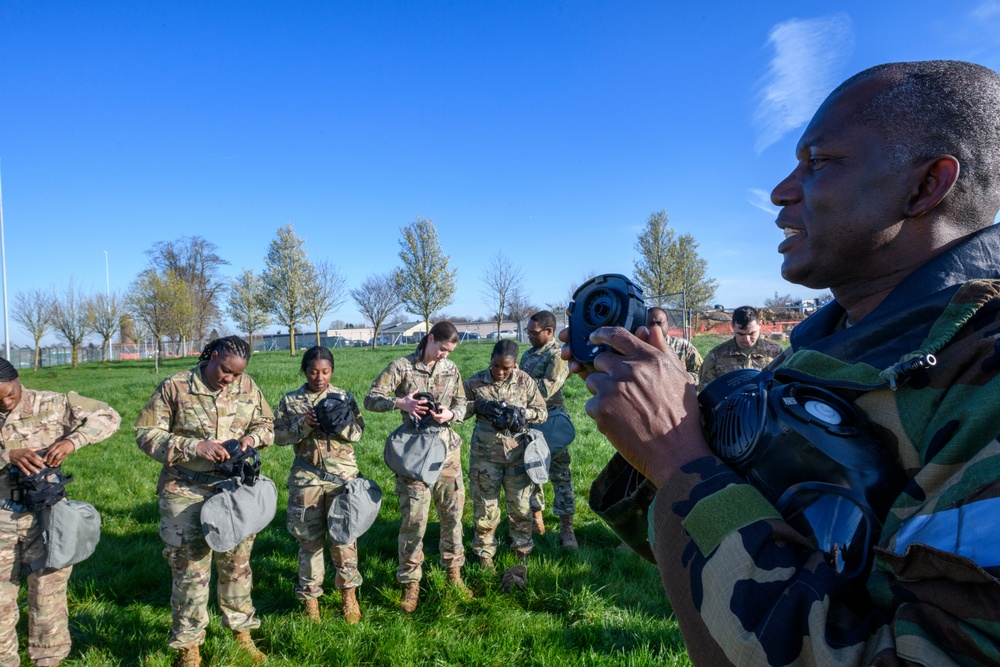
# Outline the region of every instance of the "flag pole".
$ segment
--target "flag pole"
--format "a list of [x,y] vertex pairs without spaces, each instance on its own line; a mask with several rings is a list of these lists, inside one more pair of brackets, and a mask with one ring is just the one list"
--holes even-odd
[[2,270],[2,287],[4,307],[4,318],[5,358],[10,362],[10,349],[7,290],[6,267],[2,200],[2,183],[0,183],[0,270]]

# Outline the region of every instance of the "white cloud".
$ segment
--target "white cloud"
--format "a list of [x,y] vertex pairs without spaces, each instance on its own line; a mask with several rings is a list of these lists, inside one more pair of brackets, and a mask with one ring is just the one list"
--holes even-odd
[[845,12],[809,20],[792,19],[774,26],[768,36],[768,45],[773,45],[774,53],[767,73],[762,80],[758,103],[753,119],[757,134],[756,149],[758,154],[792,130],[806,123],[820,103],[836,84],[840,67],[852,53],[854,45],[853,25],[850,17]]
[[771,215],[777,216],[779,210],[771,204],[770,194],[763,190],[755,188],[748,189],[749,194],[748,201],[751,205]]
[[984,0],[969,13],[976,22],[989,21],[1000,17],[1000,3],[996,0]]

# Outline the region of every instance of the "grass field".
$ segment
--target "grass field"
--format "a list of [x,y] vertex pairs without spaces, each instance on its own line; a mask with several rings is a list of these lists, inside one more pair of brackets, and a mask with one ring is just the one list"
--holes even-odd
[[[465,602],[445,584],[443,571],[437,566],[437,523],[433,513],[424,544],[426,557],[419,609],[409,619],[398,608],[400,594],[395,579],[397,534],[400,522],[392,475],[382,461],[384,437],[398,424],[399,414],[365,413],[367,429],[356,449],[362,474],[377,481],[385,492],[380,518],[359,543],[360,569],[365,581],[358,593],[364,618],[357,626],[346,626],[339,614],[339,598],[328,563],[326,594],[321,598],[322,624],[306,622],[294,597],[297,544],[285,529],[286,478],[294,454],[290,447],[273,447],[263,451],[264,473],[279,484],[278,516],[256,539],[252,560],[255,576],[254,601],[263,623],[255,635],[274,665],[691,665],[656,569],[634,554],[616,549],[620,541],[589,510],[586,497],[592,480],[614,452],[582,408],[589,394],[575,375],[565,384],[566,403],[579,435],[572,446],[579,550],[567,553],[558,546],[558,521],[546,510],[547,534],[536,538],[527,588],[509,595],[499,593],[499,574],[515,561],[506,547],[506,520],[498,530],[501,542],[497,574],[488,574],[472,563],[465,567],[466,579],[476,598]],[[72,390],[110,403],[122,416],[122,429],[111,439],[73,454],[63,466],[77,478],[69,487],[69,496],[95,503],[103,517],[102,539],[94,556],[76,567],[70,583],[70,611],[74,648],[66,665],[168,665],[170,573],[161,554],[155,484],[160,466],[136,448],[131,424],[158,383],[167,375],[194,366],[192,358],[167,360],[156,375],[150,361],[98,363],[21,373],[24,386],[60,391]],[[413,348],[338,348],[333,383],[350,390],[361,401],[375,375],[389,362]],[[273,408],[284,393],[300,386],[299,359],[278,353],[257,353],[247,367]],[[228,631],[221,627],[213,594],[211,622],[203,652],[207,665],[245,665]],[[452,355],[464,378],[487,366],[491,344],[462,344]],[[463,464],[467,470],[471,422],[456,427],[463,440]],[[471,501],[467,500],[464,520],[467,550],[471,535]],[[703,354],[723,338],[695,339]],[[21,638],[26,631],[22,593]]]

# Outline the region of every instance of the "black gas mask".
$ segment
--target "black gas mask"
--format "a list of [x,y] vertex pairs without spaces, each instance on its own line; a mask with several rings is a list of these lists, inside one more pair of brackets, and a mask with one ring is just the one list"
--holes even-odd
[[870,434],[865,419],[855,407],[838,395],[820,387],[795,382],[783,384],[775,380],[771,372],[749,369],[730,372],[712,381],[699,395],[706,437],[713,452],[765,496],[788,523],[823,551],[829,564],[848,580],[866,575],[871,563],[872,551],[889,508],[907,481],[897,458]]
[[258,450],[251,446],[243,449],[240,440],[232,439],[222,443],[230,457],[224,461],[216,463],[215,470],[217,474],[230,479],[234,478],[239,480],[243,485],[254,486],[260,477],[261,461]]

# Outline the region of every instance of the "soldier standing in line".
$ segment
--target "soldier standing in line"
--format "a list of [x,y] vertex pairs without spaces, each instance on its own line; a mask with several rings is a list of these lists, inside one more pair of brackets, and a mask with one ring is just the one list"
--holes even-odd
[[[535,313],[530,317],[526,330],[531,347],[522,354],[519,366],[536,382],[540,394],[545,401],[548,414],[548,420],[568,418],[565,410],[562,387],[569,375],[568,365],[560,356],[561,345],[554,340],[555,317],[552,312],[544,310]],[[575,503],[569,446],[565,444],[562,449],[552,454],[549,475],[554,491],[553,514],[560,518],[560,538],[562,546],[567,549],[577,549],[578,545],[573,526]],[[545,531],[543,518],[544,500],[543,485],[534,484],[530,499],[533,521],[533,532],[540,535]],[[551,449],[554,443],[549,443]]]
[[[470,487],[474,508],[474,524],[475,534],[472,547],[484,569],[493,569],[497,548],[496,529],[501,519],[499,496],[502,487],[505,494],[512,550],[518,556],[519,564],[508,569],[503,578],[502,591],[507,592],[512,588],[526,585],[528,557],[533,548],[530,500],[533,485],[525,469],[525,445],[523,439],[514,437],[530,424],[542,424],[547,418],[545,403],[534,380],[517,366],[518,345],[512,339],[497,341],[492,351],[490,367],[475,374],[464,382],[465,395],[477,417],[472,437],[470,457]],[[518,425],[500,431],[495,418],[506,406],[516,410]],[[505,415],[504,421],[511,423],[510,417]]]
[[686,339],[671,336],[668,332],[668,322],[666,313],[662,308],[654,307],[647,310],[645,325],[649,328],[659,326],[662,330],[667,344],[678,356],[691,378],[693,383],[698,384],[700,371],[703,361],[698,351],[692,343]]
[[[297,598],[303,601],[307,616],[316,621],[320,620],[318,598],[323,594],[324,564],[323,544],[327,531],[327,518],[333,498],[343,492],[346,482],[360,475],[352,443],[360,442],[365,423],[350,393],[330,384],[334,366],[334,357],[326,347],[314,346],[304,353],[301,364],[307,382],[281,399],[274,417],[275,445],[294,445],[295,457],[288,479],[289,495],[287,514],[287,529],[299,543]],[[330,544],[330,555],[336,571],[335,585],[342,592],[342,614],[347,623],[356,624],[362,617],[355,592],[363,581],[358,568],[357,541],[347,544]],[[320,426],[314,406],[329,396],[341,398],[353,415],[336,434],[328,434]]]
[[[244,371],[251,355],[248,343],[237,336],[214,339],[206,345],[195,368],[165,378],[140,413],[135,423],[136,442],[143,452],[163,464],[158,483],[161,538],[165,545],[163,553],[174,576],[171,599],[172,629],[169,647],[179,651],[174,665],[197,667],[201,664],[200,652],[209,618],[207,608],[213,554],[204,537],[200,520],[202,505],[215,494],[215,465],[230,458],[223,442],[237,438],[243,447],[263,448],[273,443],[273,414],[255,382]],[[261,625],[251,599],[252,573],[249,562],[254,536],[249,536],[228,552],[214,554],[218,576],[217,592],[224,625],[232,630],[240,648],[258,664],[267,658],[255,645],[250,632]]]
[[[119,414],[105,403],[70,392],[66,394],[28,389],[21,386],[17,370],[5,359],[0,358],[0,500],[13,502],[10,471],[15,467],[26,475],[32,475],[47,467],[58,467],[69,454],[86,445],[102,441],[115,433],[120,423]],[[18,595],[22,564],[35,562],[45,554],[45,538],[39,512],[23,512],[6,503],[0,509],[0,666],[15,667],[20,664],[16,631],[19,616]],[[70,653],[71,639],[68,626],[67,585],[72,570],[71,566],[59,569],[44,568],[27,573],[29,627],[28,654],[35,665],[42,667],[58,665]]]
[[[461,578],[461,567],[466,562],[462,534],[462,516],[465,500],[460,458],[461,438],[453,429],[447,428],[441,432],[446,442],[447,455],[438,480],[430,487],[422,481],[397,475],[395,489],[399,499],[401,522],[398,544],[399,565],[396,577],[404,589],[400,607],[407,614],[417,609],[423,561],[423,539],[427,525],[431,498],[433,497],[440,523],[440,564],[446,571],[448,581],[467,596],[472,597]],[[418,393],[430,393],[440,409],[431,413],[435,422],[442,425],[461,423],[466,414],[466,401],[461,392],[461,379],[457,366],[447,358],[458,342],[458,331],[451,322],[443,321],[435,324],[421,340],[414,353],[392,361],[374,380],[364,402],[365,409],[375,412],[401,411],[404,424],[412,416],[419,419],[429,412],[427,401],[413,397]]]
[[731,371],[741,369],[763,369],[775,358],[781,354],[782,349],[779,345],[760,338],[760,313],[752,306],[742,306],[735,309],[732,316],[732,328],[734,337],[711,350],[705,358],[701,368],[698,385],[699,390],[716,378]]

